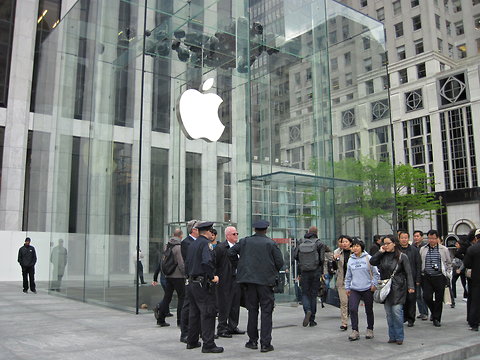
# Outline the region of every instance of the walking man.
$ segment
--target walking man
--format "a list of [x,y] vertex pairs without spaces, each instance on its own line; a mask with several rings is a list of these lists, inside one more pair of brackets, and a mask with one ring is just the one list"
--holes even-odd
[[228,255],[234,264],[238,260],[237,275],[237,281],[244,286],[248,316],[247,332],[250,340],[244,346],[251,349],[258,349],[258,321],[259,307],[261,310],[261,327],[260,336],[261,352],[267,352],[275,350],[271,344],[272,320],[272,316],[274,305],[274,293],[273,289],[278,281],[278,274],[284,263],[282,253],[274,241],[266,235],[269,221],[259,220],[253,224],[255,231],[254,235],[242,239],[234,246],[228,250]]
[[317,306],[317,297],[320,286],[320,279],[323,274],[323,268],[325,253],[325,246],[318,238],[318,229],[313,225],[304,236],[303,240],[295,250],[294,258],[299,262],[299,271],[300,285],[302,292],[302,301],[304,313],[303,327],[309,326],[312,327],[318,325],[315,321]]
[[420,254],[422,261],[422,287],[425,302],[430,310],[434,327],[441,327],[441,318],[443,306],[444,292],[447,285],[447,281],[450,281],[452,265],[448,249],[444,246],[440,244],[439,236],[437,230],[431,230],[427,233],[428,241],[428,245],[423,246],[420,250]]
[[23,286],[23,292],[26,293],[28,292],[29,286],[31,291],[36,294],[36,288],[34,276],[35,270],[35,266],[37,259],[36,253],[34,247],[30,245],[31,240],[28,236],[25,240],[24,245],[19,249],[18,256],[18,262],[22,268]]

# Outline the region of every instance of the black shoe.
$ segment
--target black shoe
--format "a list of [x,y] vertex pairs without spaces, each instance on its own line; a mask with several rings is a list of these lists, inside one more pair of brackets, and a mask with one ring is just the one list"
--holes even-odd
[[436,327],[441,327],[441,324],[439,320],[434,319],[433,321],[433,325]]
[[409,327],[413,327],[414,326],[414,322],[410,321],[409,320],[407,326]]
[[216,347],[208,348],[202,348],[202,353],[221,353],[225,350],[224,349],[223,347],[214,346]]
[[261,348],[261,352],[269,352],[274,350],[274,347],[271,345],[262,345]]
[[232,338],[232,335],[228,332],[221,332],[217,333],[218,338],[219,337],[226,338]]
[[349,327],[345,325],[341,325],[340,328],[342,331],[346,331],[348,328]]
[[159,325],[161,327],[166,327],[170,326],[170,324],[165,322],[166,321],[157,321],[157,325]]
[[452,308],[455,308],[455,303],[453,303],[449,306]]
[[477,326],[471,326],[470,325],[469,330],[473,331],[477,331],[478,332],[479,331],[479,327]]
[[318,325],[317,322],[316,322],[313,320],[311,320],[309,324],[310,327],[313,327]]
[[257,350],[258,348],[258,342],[256,341],[250,341],[252,340],[248,341],[245,345],[245,347],[250,349]]
[[142,285],[147,284],[146,282],[141,282]]
[[35,290],[31,290],[32,293],[37,294],[37,291]]
[[154,317],[158,320],[160,317],[160,313],[158,305],[156,305],[153,309]]
[[186,336],[184,337],[180,337],[180,342],[185,343],[187,343],[187,337]]
[[169,317],[173,317],[173,314],[169,312],[164,316]]
[[310,318],[312,314],[311,311],[307,311],[305,314],[305,316],[303,322],[303,327],[309,326],[308,325],[310,321]]
[[195,343],[197,344],[188,344],[187,342],[186,349],[191,349],[198,348],[202,346],[200,342]]
[[241,330],[238,327],[228,332],[232,335],[241,335],[245,334],[245,331]]
[[28,290],[25,290],[24,288],[23,293],[28,293]]

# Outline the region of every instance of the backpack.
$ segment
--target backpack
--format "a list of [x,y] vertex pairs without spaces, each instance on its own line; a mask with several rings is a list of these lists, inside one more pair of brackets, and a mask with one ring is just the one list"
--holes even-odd
[[163,274],[167,276],[172,274],[175,270],[178,264],[177,265],[173,251],[173,247],[177,245],[175,245],[167,244],[167,247],[163,255],[162,260],[161,269]]
[[298,247],[298,251],[299,249],[298,255],[299,263],[301,271],[312,271],[317,269],[319,265],[319,256],[317,248],[316,240],[308,239],[304,239]]

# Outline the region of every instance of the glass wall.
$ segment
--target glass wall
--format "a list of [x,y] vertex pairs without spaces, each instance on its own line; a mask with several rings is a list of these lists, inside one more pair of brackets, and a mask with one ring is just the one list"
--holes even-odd
[[[290,268],[291,246],[311,226],[319,227],[319,237],[331,246],[339,232],[364,237],[388,225],[387,212],[392,210],[391,179],[391,141],[382,25],[332,1],[251,1],[211,0],[174,1],[80,0],[42,43],[36,87],[54,88],[50,95],[36,91],[34,127],[31,156],[44,159],[37,180],[29,185],[28,224],[42,223],[52,245],[51,290],[65,296],[124,309],[151,308],[161,296],[161,290],[140,285],[138,261],[142,262],[145,282],[150,281],[166,242],[177,226],[186,232],[186,222],[192,218],[214,221],[222,241],[225,226],[235,225],[243,237],[251,233],[251,222],[263,217],[271,222],[269,233],[285,254],[284,285],[278,289],[285,301],[294,296]],[[367,165],[376,168],[385,167],[382,183],[374,184],[385,194],[381,201],[372,197],[365,172],[348,171]],[[367,216],[358,205],[360,195],[363,207],[380,209],[384,212]],[[190,95],[194,105],[183,102]]]

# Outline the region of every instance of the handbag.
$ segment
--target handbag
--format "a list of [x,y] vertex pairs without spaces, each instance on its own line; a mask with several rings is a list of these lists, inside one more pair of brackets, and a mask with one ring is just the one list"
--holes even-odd
[[444,303],[448,305],[452,305],[452,299],[450,291],[450,287],[446,286],[444,292]]
[[392,280],[398,268],[399,263],[397,261],[397,264],[390,278],[382,280],[379,280],[377,288],[374,293],[373,296],[374,301],[378,303],[384,303],[386,299],[390,292],[391,288]]

